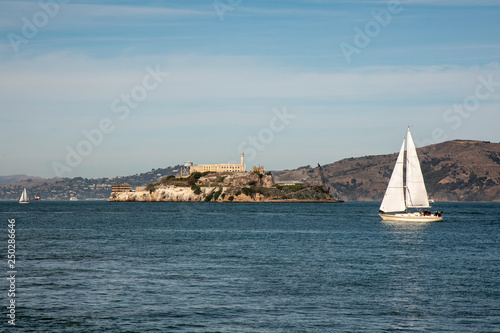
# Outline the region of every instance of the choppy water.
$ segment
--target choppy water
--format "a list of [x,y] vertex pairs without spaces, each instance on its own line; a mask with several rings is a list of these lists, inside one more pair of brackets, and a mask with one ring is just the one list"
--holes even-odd
[[[415,332],[500,332],[500,204],[437,204],[434,209],[445,210],[445,222],[425,224],[383,223],[377,215],[378,203],[312,204],[221,204],[67,202],[33,202],[27,205],[2,202],[0,206],[3,223],[3,264],[1,289],[3,313],[1,329],[21,332]],[[8,324],[7,219],[16,219],[16,329]]]

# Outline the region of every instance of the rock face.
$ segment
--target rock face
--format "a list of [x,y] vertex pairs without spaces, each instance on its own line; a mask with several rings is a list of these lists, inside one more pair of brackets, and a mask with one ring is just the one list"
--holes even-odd
[[[202,202],[206,201],[221,202],[259,202],[264,201],[265,197],[258,193],[253,196],[246,195],[239,190],[239,194],[235,195],[233,187],[200,187],[201,193],[199,194],[195,194],[194,190],[188,187],[168,186],[164,186],[153,191],[123,192],[113,192],[108,201],[111,202]],[[218,198],[214,198],[215,193],[219,193]],[[211,199],[207,200],[210,195],[212,195]],[[232,196],[232,200],[228,199]]]
[[108,201],[113,202],[119,201],[130,202],[199,202],[203,201],[205,197],[205,193],[214,189],[213,187],[207,187],[202,190],[203,195],[201,194],[197,195],[190,187],[179,187],[170,185],[168,186],[163,186],[152,191],[126,192],[112,192]]
[[[153,186],[150,185],[148,190],[144,190],[135,192],[112,192],[108,201],[113,202],[207,202],[211,201],[216,202],[259,202],[267,199],[262,193],[254,193],[250,189],[252,187],[261,187],[270,188],[275,185],[271,175],[252,173],[209,173],[200,177],[195,182],[194,178],[172,178],[164,182],[168,185],[160,184]],[[246,191],[242,189],[249,189]]]
[[145,190],[134,192],[112,192],[108,201],[113,202],[274,202],[337,202],[328,197],[321,187],[293,186],[276,186],[271,175],[267,175],[259,173],[211,173],[204,175],[192,175],[187,178],[166,177],[162,182],[148,185]]

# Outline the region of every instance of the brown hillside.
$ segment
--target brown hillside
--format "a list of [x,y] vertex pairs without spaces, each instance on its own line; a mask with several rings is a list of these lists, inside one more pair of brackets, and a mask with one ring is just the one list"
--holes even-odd
[[[465,140],[455,140],[420,148],[418,152],[429,196],[438,201],[493,201],[500,202],[500,144]],[[380,201],[383,196],[396,160],[397,153],[388,155],[370,156],[346,159],[327,165],[323,166],[325,176],[329,182],[338,192],[341,198],[345,200],[369,200]],[[288,171],[273,172],[275,181],[293,181],[316,185],[321,183],[317,168],[308,166]]]

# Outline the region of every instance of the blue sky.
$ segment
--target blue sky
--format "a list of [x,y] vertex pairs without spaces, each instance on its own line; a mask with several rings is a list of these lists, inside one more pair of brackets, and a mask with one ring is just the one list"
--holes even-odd
[[[207,0],[203,1],[43,1],[0,1],[0,140],[0,175],[25,174],[47,177],[104,177],[133,174],[184,162],[211,163],[238,161],[241,149],[247,152],[247,166],[262,164],[268,169],[283,169],[318,163],[330,163],[343,158],[396,152],[409,124],[418,146],[454,139],[500,140],[500,1],[487,0],[339,1],[318,0],[310,1]],[[138,97],[128,105],[122,99],[125,95]],[[157,82],[150,74],[159,71]],[[290,116],[283,121],[277,114]]]

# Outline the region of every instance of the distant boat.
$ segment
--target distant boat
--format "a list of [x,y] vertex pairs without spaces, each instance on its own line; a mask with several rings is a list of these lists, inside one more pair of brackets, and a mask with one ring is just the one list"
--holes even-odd
[[70,201],[78,201],[78,198],[76,197],[72,197],[71,196]]
[[29,203],[29,199],[27,195],[27,191],[25,187],[24,189],[19,200],[19,203]]
[[[432,214],[430,210],[421,210],[425,208],[430,208],[427,192],[414,142],[409,128],[408,128],[406,137],[403,141],[396,163],[383,200],[379,210],[379,214],[383,220],[409,222],[409,221],[430,222],[439,222],[443,220],[441,211]],[[404,184],[404,166],[406,157],[406,187]],[[407,208],[417,209],[417,211],[409,212]],[[407,143],[406,155],[405,157],[405,143]]]

